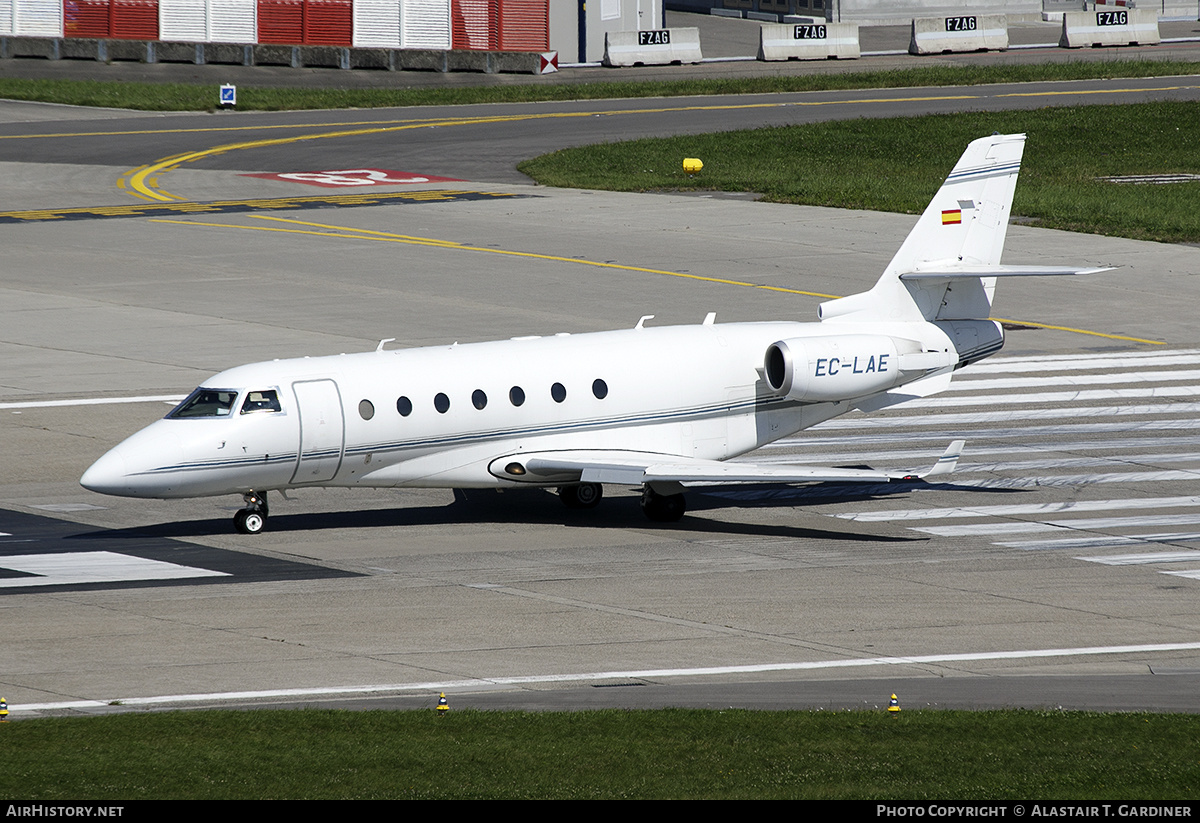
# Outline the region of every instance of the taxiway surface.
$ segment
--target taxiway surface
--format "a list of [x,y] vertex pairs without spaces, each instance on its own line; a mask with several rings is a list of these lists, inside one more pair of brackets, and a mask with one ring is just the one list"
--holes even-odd
[[[510,163],[560,142],[729,125],[729,101],[617,115],[626,103],[559,108],[487,109],[219,117],[64,114],[62,120],[9,117],[2,128],[5,273],[0,289],[0,437],[6,457],[0,488],[0,608],[5,628],[0,684],[13,712],[111,711],[111,706],[313,701],[363,692],[431,700],[447,688],[462,706],[472,692],[548,695],[545,705],[738,702],[776,706],[857,700],[869,688],[885,697],[901,681],[910,704],[1177,707],[1200,683],[1200,515],[1197,405],[1200,335],[1195,326],[1200,250],[1012,226],[1004,262],[1119,265],[1120,271],[1083,280],[1003,282],[995,312],[1013,325],[1005,352],[962,374],[951,391],[918,406],[838,419],[769,448],[770,459],[923,468],[955,437],[968,440],[966,458],[948,483],[897,492],[896,487],[693,494],[688,517],[667,529],[644,521],[634,494],[614,489],[598,510],[567,512],[549,492],[494,494],[311,490],[273,501],[269,531],[252,539],[231,533],[234,498],[162,503],[99,497],[77,486],[84,467],[214,372],[250,360],[373,349],[382,338],[420,345],[632,326],[645,313],[665,323],[814,317],[819,298],[867,289],[910,229],[914,217],[763,204],[745,198],[552,190],[521,183]],[[368,206],[335,200],[345,192],[244,175],[365,167],[439,174],[462,182],[382,190],[402,196]],[[358,134],[211,152],[183,165],[168,158],[246,139],[263,141],[300,123],[304,135],[359,128]],[[922,90],[921,102],[877,92],[900,112],[983,105]],[[1196,77],[1120,90],[1134,97],[1196,94]],[[748,111],[828,112],[813,98]],[[670,691],[671,683],[712,685],[707,697]]]

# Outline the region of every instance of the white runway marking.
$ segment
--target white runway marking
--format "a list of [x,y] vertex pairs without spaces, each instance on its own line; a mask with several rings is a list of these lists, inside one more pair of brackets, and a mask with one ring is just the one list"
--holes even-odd
[[957,471],[972,472],[1027,472],[1032,469],[1057,468],[1084,468],[1108,465],[1147,466],[1159,463],[1200,462],[1200,453],[1185,453],[1174,454],[1145,454],[1138,456],[1126,456],[1118,455],[1096,458],[1085,457],[987,463],[960,463]]
[[[1200,495],[1184,495],[1200,477],[1200,438],[1196,435],[1200,392],[1200,351],[1196,350],[998,358],[968,367],[953,379],[949,392],[900,405],[877,414],[830,421],[816,428],[817,437],[799,435],[775,444],[763,462],[826,465],[866,465],[889,470],[921,470],[939,445],[954,439],[965,439],[964,458],[953,475],[908,497],[912,508],[846,511],[832,515],[844,521],[911,524],[911,531],[952,539],[978,538],[998,547],[1026,551],[1124,551],[1109,557],[1090,555],[1075,559],[1115,566],[1141,567],[1158,563],[1190,563],[1200,560],[1200,553],[1190,547],[1200,541]],[[914,505],[957,489],[1043,490],[1038,502],[928,507]],[[1080,499],[1091,486],[1124,487],[1125,499]],[[1165,491],[1173,496],[1137,496],[1140,488]],[[1200,574],[1183,571],[1176,576],[1200,580]],[[1075,517],[1089,512],[1103,514],[1099,517]],[[966,518],[980,522],[959,525]]]
[[1141,382],[1177,382],[1200,379],[1200,370],[1149,371],[1079,375],[1073,374],[1042,377],[968,379],[952,382],[947,391],[982,390],[989,390],[1015,388],[1035,388],[1066,385],[1098,385],[1113,384],[1124,385]]
[[1139,545],[1170,544],[1193,542],[1200,540],[1200,532],[1169,532],[1163,533],[1132,535],[1102,535],[1073,538],[1059,538],[1043,540],[997,542],[993,545],[1029,550],[1065,550],[1092,549],[1112,547],[1122,547],[1126,548]]
[[[965,407],[981,405],[1005,405],[1030,404],[1066,403],[1183,397],[1193,397],[1200,394],[1200,386],[1156,386],[1151,388],[1128,389],[1101,389],[1019,394],[954,396],[935,395],[924,399],[908,401],[904,405],[904,409]],[[958,388],[972,388],[967,385]]]
[[1191,562],[1200,560],[1200,551],[1196,550],[1179,550],[1181,551],[1101,556],[1087,556],[1074,558],[1079,560],[1113,566],[1126,565],[1142,565],[1160,563]]
[[62,503],[58,504],[53,504],[31,505],[30,507],[34,509],[64,513],[97,510],[103,510],[105,507],[84,503]]
[[0,568],[35,576],[0,578],[0,586],[9,588],[174,579],[229,576],[225,573],[104,551],[0,556]]
[[950,482],[957,486],[981,488],[1006,488],[1010,489],[1064,486],[1084,486],[1098,484],[1115,483],[1172,482],[1200,480],[1200,470],[1180,471],[1158,471],[1048,476],[983,480],[959,479],[951,478]]
[[1168,543],[1173,546],[1177,543],[1188,543],[1200,540],[1200,531],[1164,531],[1158,534],[1096,535],[1089,537],[1057,537],[1051,540],[1020,540],[992,543],[992,545],[1023,549],[1027,552],[1041,552],[1053,549],[1072,549],[1077,552],[1082,548],[1131,548],[1135,546],[1153,546],[1159,543]]
[[187,395],[159,395],[157,396],[145,396],[110,398],[94,398],[48,401],[36,401],[8,402],[0,403],[0,409],[15,409],[61,407],[114,404],[140,403],[157,402],[180,403]]
[[1200,349],[1194,350],[1182,350],[1123,353],[1119,355],[1109,354],[1100,354],[1049,356],[999,357],[969,366],[962,371],[964,375],[1007,373],[1040,372],[1089,369],[1104,370],[1175,365],[1194,365],[1200,362]]
[[414,692],[428,692],[432,698],[437,692],[454,690],[475,691],[540,684],[575,683],[611,680],[634,680],[797,671],[830,670],[888,666],[1078,657],[1200,650],[1200,642],[1176,643],[923,655],[916,656],[859,658],[804,662],[666,669],[629,670],[553,675],[505,677],[483,677],[470,679],[336,687],[324,687],[114,698],[22,705],[14,702],[9,705],[10,712],[49,711],[76,708],[102,708],[116,702],[126,706],[146,706],[182,703],[218,703],[253,700],[271,700]]
[[1077,407],[1038,409],[1018,409],[1001,411],[957,414],[932,414],[913,417],[892,417],[874,418],[855,416],[830,420],[815,427],[823,431],[870,428],[891,428],[938,425],[943,426],[956,426],[995,423],[1008,423],[1019,420],[1033,420],[1086,417],[1118,417],[1166,414],[1195,415],[1200,412],[1200,403],[1172,403],[1161,405],[1107,406],[1093,407]]
[[836,514],[837,518],[866,522],[994,516],[1007,516],[1046,513],[1127,510],[1200,506],[1200,496],[1185,496],[1184,497],[1140,498],[1117,500],[1073,501],[1059,501],[1050,503],[1030,504],[991,505],[974,507],[893,510],[874,512],[853,512]]
[[[1134,432],[1158,432],[1195,431],[1196,422],[1193,416],[1181,420],[1147,420],[1095,423],[1069,423],[1059,426],[1016,426],[1008,428],[989,428],[977,434],[957,427],[939,432],[904,432],[904,445],[942,442],[942,450],[953,437],[967,437],[967,454],[971,451],[972,434],[991,440],[1021,439],[1023,445],[1047,437],[1087,437],[1094,434],[1128,434]],[[849,434],[838,434],[823,438],[818,434],[805,434],[771,443],[754,453],[776,449],[843,449],[847,446],[869,446],[892,445],[896,444],[896,433],[887,431],[875,432],[860,431]],[[921,452],[928,458],[930,452]]]
[[[1102,440],[1083,440],[1055,441],[1035,444],[968,442],[963,456],[973,458],[992,455],[1038,456],[1056,452],[1104,451],[1115,450],[1126,451],[1200,446],[1200,436],[1179,435],[1168,437],[1148,437]],[[916,465],[933,460],[937,455],[928,448],[865,452],[842,451],[838,452],[811,452],[804,449],[807,444],[801,439],[791,438],[763,447],[770,450],[796,449],[798,454],[766,457],[760,457],[762,450],[736,459],[759,463],[775,463],[838,464],[850,462],[915,461]],[[841,442],[847,446],[857,441],[853,438],[843,438]]]
[[1006,522],[937,527],[920,527],[913,530],[945,537],[980,536],[1065,529],[1087,530],[1092,529],[1131,528],[1146,526],[1187,525],[1200,524],[1200,513],[1195,514],[1130,517],[1086,518],[1040,522]]

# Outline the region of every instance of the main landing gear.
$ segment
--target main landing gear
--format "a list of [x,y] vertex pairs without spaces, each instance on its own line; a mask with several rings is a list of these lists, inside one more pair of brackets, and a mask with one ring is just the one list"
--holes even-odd
[[559,487],[558,492],[560,498],[566,507],[572,509],[588,509],[593,508],[599,504],[603,495],[603,488],[601,484],[593,483],[582,483],[577,485]]
[[649,485],[645,485],[641,503],[642,509],[647,518],[655,522],[676,522],[682,518],[686,510],[686,501],[682,493],[664,494],[657,492]]
[[237,532],[243,534],[258,534],[264,529],[269,511],[266,493],[247,492],[243,496],[247,506],[238,511],[234,518],[234,524]]
[[[643,489],[641,504],[644,515],[652,521],[665,523],[679,521],[686,511],[686,502],[682,492],[666,494],[655,490],[647,484]],[[603,486],[597,483],[583,483],[575,485],[559,487],[557,492],[565,506],[571,509],[589,509],[598,505],[603,495]],[[673,488],[680,489],[679,484],[670,484]]]

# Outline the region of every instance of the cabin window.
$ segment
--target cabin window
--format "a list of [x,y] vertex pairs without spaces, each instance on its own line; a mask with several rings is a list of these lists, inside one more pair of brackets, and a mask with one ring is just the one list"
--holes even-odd
[[201,387],[197,389],[168,415],[169,418],[197,418],[227,416],[230,414],[237,397],[237,390],[230,390],[210,389]]
[[360,401],[358,407],[359,415],[365,420],[369,420],[373,418],[375,411],[373,404],[367,398]]
[[434,399],[434,405],[436,410],[440,413],[446,413],[450,406],[450,401],[447,395],[443,393],[438,393]]
[[551,388],[551,396],[556,403],[562,403],[566,397],[566,388],[560,383],[555,382]]
[[397,399],[396,406],[398,412],[402,417],[406,417],[410,415],[413,409],[413,405],[410,399],[406,396],[402,396]]
[[484,391],[477,389],[472,393],[472,403],[476,409],[481,410],[485,408],[487,404],[487,397]]
[[605,381],[601,379],[596,379],[592,385],[592,389],[594,396],[598,399],[605,399],[608,393],[608,387]]
[[281,408],[276,390],[249,391],[241,407],[241,414],[265,412],[280,412]]
[[525,401],[525,393],[519,386],[515,386],[510,389],[509,396],[512,405],[518,407],[522,405]]

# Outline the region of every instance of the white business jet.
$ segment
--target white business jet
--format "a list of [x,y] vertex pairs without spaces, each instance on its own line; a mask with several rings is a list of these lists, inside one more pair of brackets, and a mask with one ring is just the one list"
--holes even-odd
[[385,351],[386,339],[372,352],[256,363],[219,372],[166,416],[115,447],[87,470],[80,483],[95,492],[139,498],[180,498],[241,494],[246,503],[233,520],[239,533],[259,533],[268,518],[267,491],[314,487],[416,487],[475,488],[556,487],[565,505],[582,509],[598,504],[604,484],[642,486],[642,509],[652,521],[674,521],[683,516],[685,484],[909,481],[952,472],[963,442],[955,441],[930,471],[922,475],[898,475],[869,470],[722,462],[851,410],[871,411],[946,389],[954,370],[1000,350],[1004,338],[999,322],[988,319],[997,276],[1084,274],[1106,269],[1001,266],[1000,261],[1025,135],[996,135],[972,142],[872,290],[821,304],[818,323],[774,322],[715,324],[713,314],[693,326],[645,327],[646,316],[630,330]]

